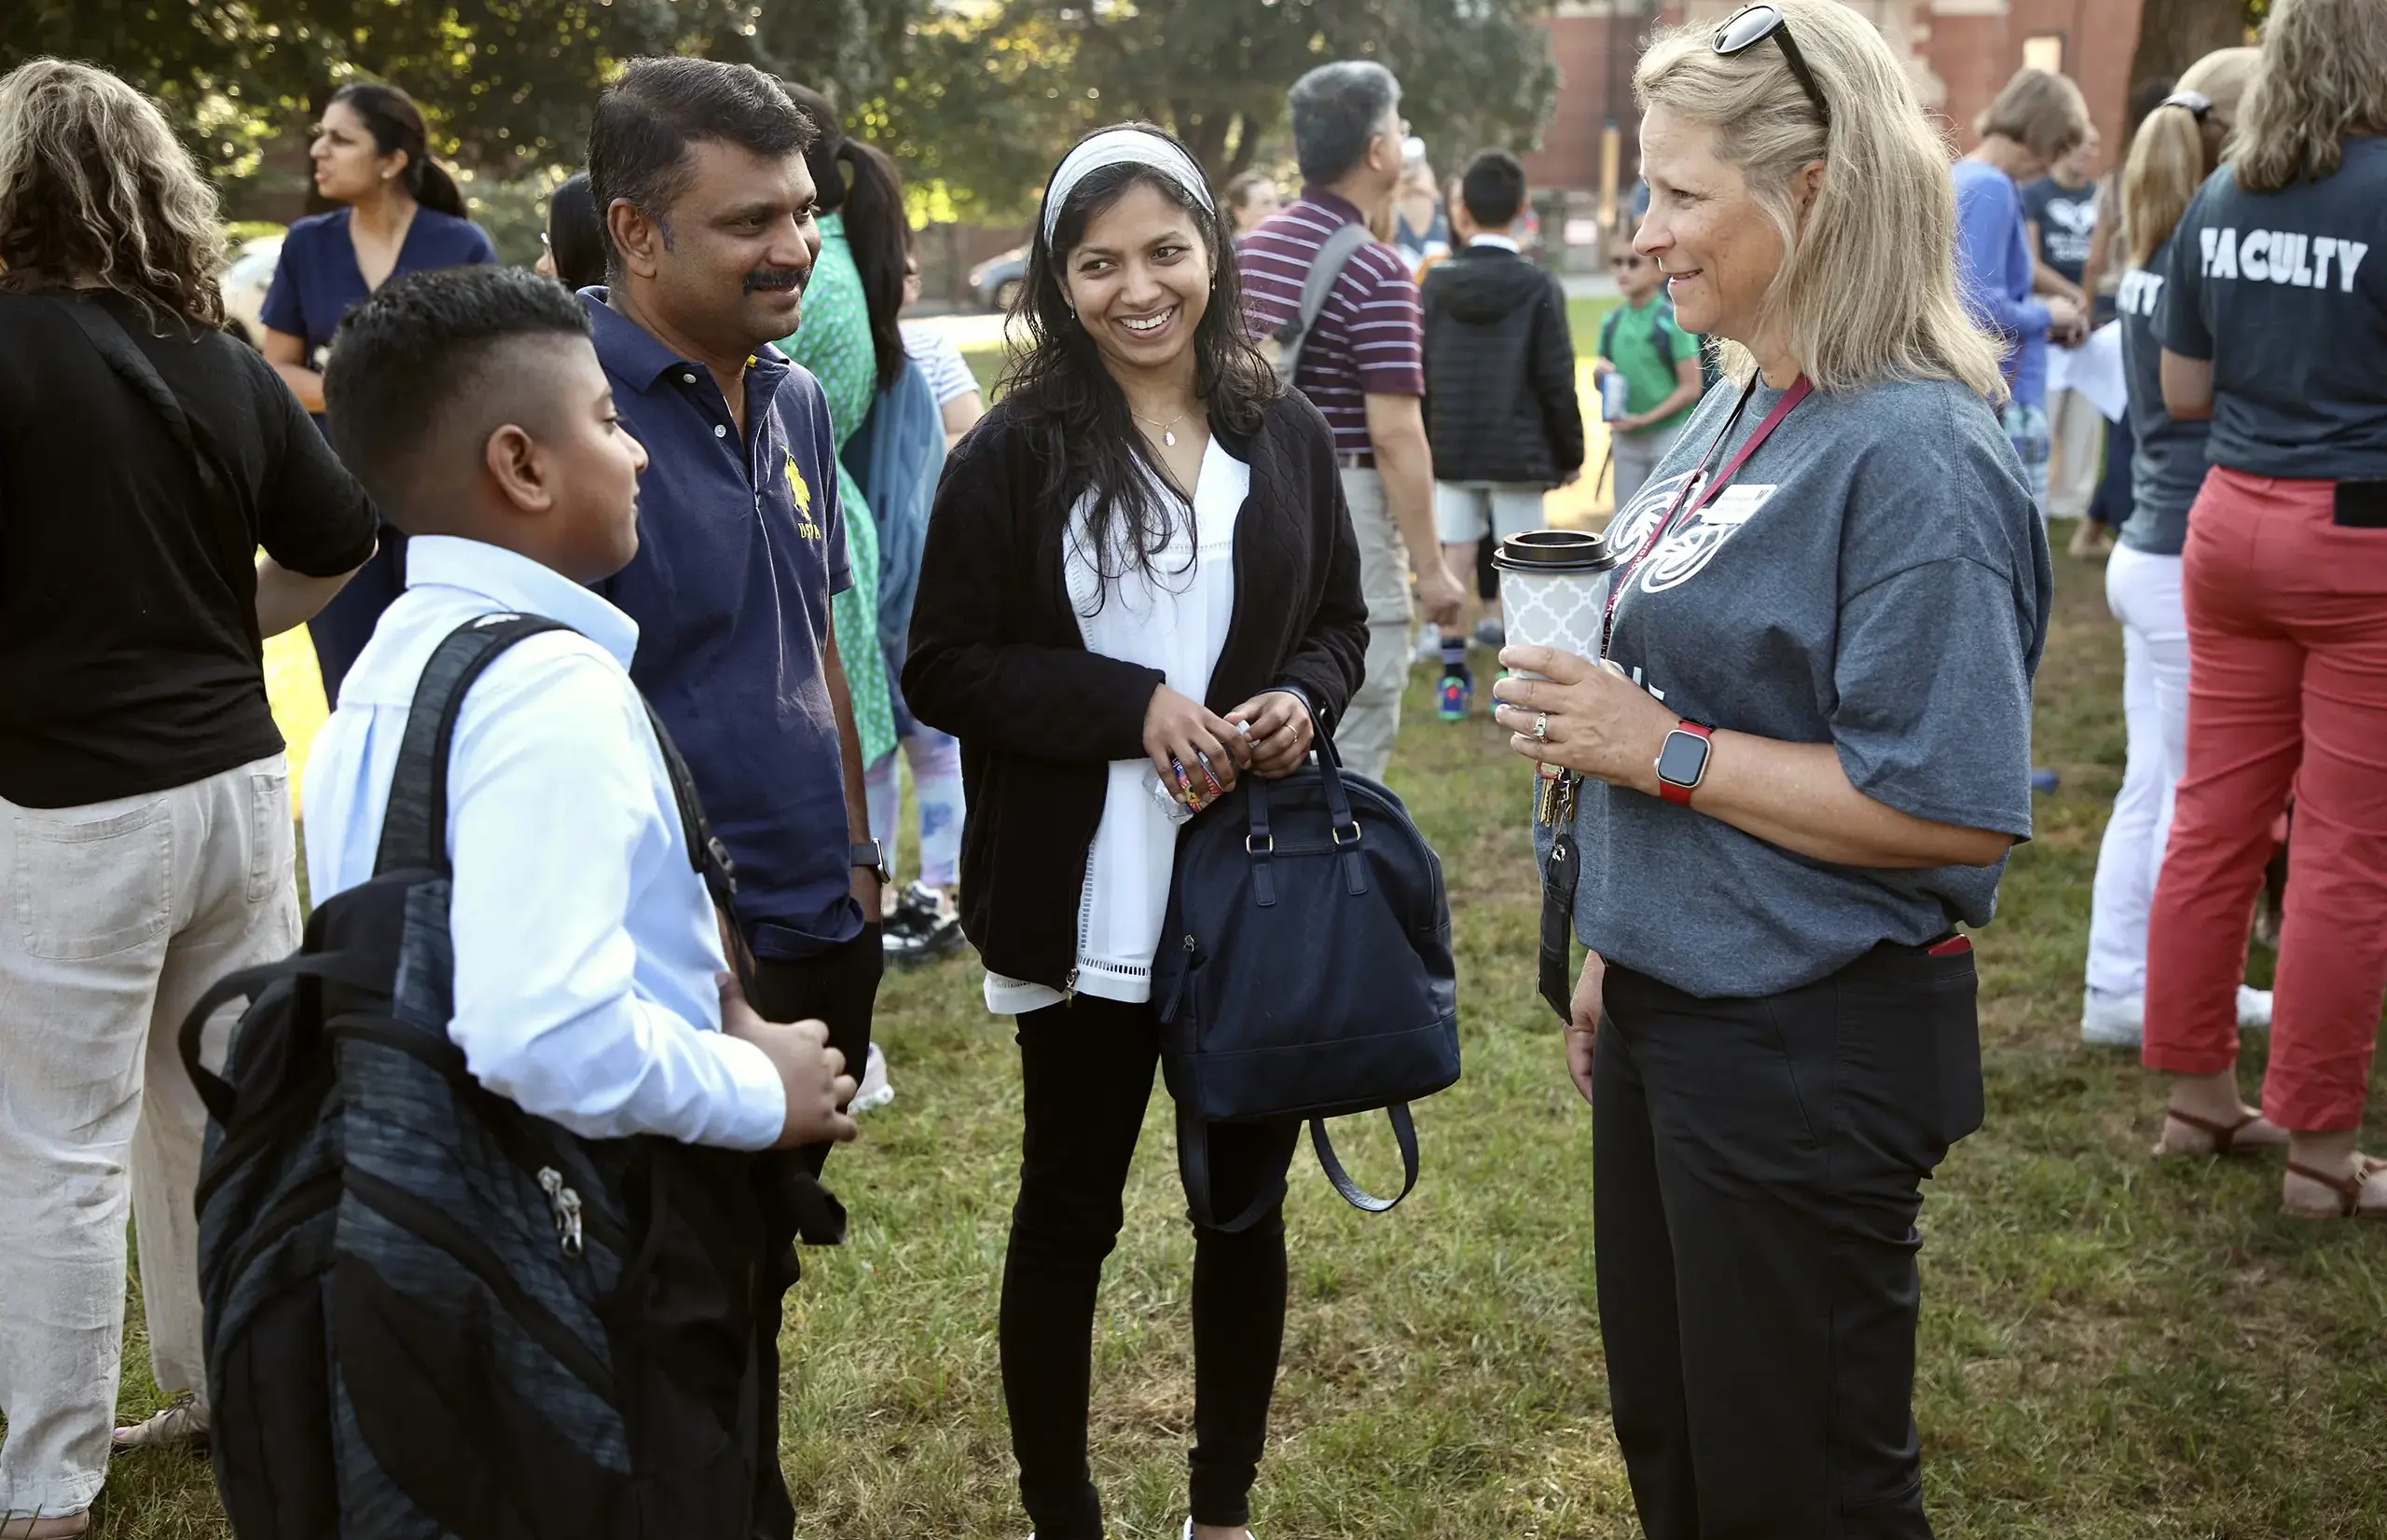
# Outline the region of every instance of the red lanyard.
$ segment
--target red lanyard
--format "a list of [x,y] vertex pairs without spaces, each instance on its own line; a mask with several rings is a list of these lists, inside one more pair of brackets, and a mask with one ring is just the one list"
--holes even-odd
[[[1812,392],[1811,382],[1801,374],[1712,481],[1706,478],[1706,463],[1739,419],[1756,388],[1759,377],[1753,375],[1737,406],[1702,457],[1698,469],[1681,484],[1673,501],[1627,563],[1619,569],[1609,590],[1604,612],[1600,652],[1603,661],[1608,656],[1616,610],[1625,589],[1642,565],[1675,527],[1678,514],[1693,517],[1720,493],[1788,414]],[[1684,502],[1687,497],[1691,499],[1686,511]]]

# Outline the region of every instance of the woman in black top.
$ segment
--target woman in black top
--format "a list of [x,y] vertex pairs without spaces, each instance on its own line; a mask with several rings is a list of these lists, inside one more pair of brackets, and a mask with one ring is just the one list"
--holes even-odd
[[[1042,1540],[1087,1540],[1103,1533],[1086,1453],[1091,1327],[1101,1267],[1123,1222],[1122,1194],[1158,1058],[1150,976],[1173,864],[1176,829],[1246,774],[1278,777],[1298,768],[1361,679],[1367,636],[1357,551],[1324,419],[1243,344],[1230,239],[1193,158],[1158,130],[1137,126],[1097,133],[1072,151],[1049,183],[1025,309],[1034,345],[1000,403],[956,452],[931,517],[903,685],[916,714],[960,739],[968,804],[962,860],[963,925],[985,959],[989,1009],[1017,1016],[1027,1105],[1023,1168],[1004,1278],[1000,1330],[1005,1389],[1024,1503]],[[1283,1330],[1287,1269],[1280,1207],[1239,1234],[1197,1229],[1193,1305],[1196,1375],[1190,1533],[1199,1540],[1242,1540]],[[1297,1124],[1217,1126],[1209,1141],[1221,1213],[1237,1211],[1287,1171]]]
[[[204,1396],[192,1197],[206,1118],[173,1048],[184,1012],[228,970],[286,955],[299,939],[287,777],[261,671],[261,637],[301,626],[375,550],[372,509],[268,364],[221,331],[217,200],[154,105],[115,77],[78,64],[37,59],[0,81],[0,888],[16,906],[0,930],[0,1387],[10,1426],[0,1454],[0,1528],[13,1538],[82,1534],[109,1455],[125,1286],[127,1188],[137,1231],[155,1383]],[[120,1435],[119,1449],[204,1433],[203,1400]],[[145,1085],[145,1065],[172,1066]]]

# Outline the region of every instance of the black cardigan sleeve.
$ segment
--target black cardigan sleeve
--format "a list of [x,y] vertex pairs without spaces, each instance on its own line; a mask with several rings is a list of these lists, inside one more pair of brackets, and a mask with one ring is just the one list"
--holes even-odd
[[998,416],[981,423],[950,459],[939,486],[928,528],[902,686],[907,707],[922,722],[1001,752],[1057,761],[1127,760],[1143,755],[1143,723],[1150,699],[1166,679],[1160,671],[1091,653],[1071,639],[1021,639],[1036,633],[1039,545],[1026,448],[1015,422]]
[[1584,427],[1576,379],[1576,361],[1564,293],[1554,278],[1550,280],[1535,320],[1536,331],[1531,349],[1533,386],[1541,408],[1558,474],[1562,480],[1581,469],[1586,457]]
[[1313,406],[1296,398],[1307,466],[1314,547],[1320,555],[1323,576],[1318,604],[1306,632],[1285,665],[1282,674],[1306,694],[1321,731],[1330,733],[1363,680],[1368,642],[1368,612],[1361,584],[1357,540],[1339,475],[1331,431]]

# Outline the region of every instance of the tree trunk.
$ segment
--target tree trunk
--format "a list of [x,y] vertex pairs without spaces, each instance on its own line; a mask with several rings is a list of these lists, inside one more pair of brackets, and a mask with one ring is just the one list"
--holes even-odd
[[2246,11],[2244,0],[2144,0],[2130,78],[2132,86],[2153,77],[2177,78],[2189,65],[2212,51],[2242,44],[2245,35]]

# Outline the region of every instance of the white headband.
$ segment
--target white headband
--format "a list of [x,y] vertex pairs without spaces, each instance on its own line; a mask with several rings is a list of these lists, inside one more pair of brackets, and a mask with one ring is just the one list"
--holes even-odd
[[1042,229],[1048,250],[1052,246],[1061,212],[1076,185],[1090,172],[1110,166],[1133,163],[1159,171],[1180,185],[1205,212],[1215,213],[1215,206],[1206,177],[1189,154],[1172,142],[1146,130],[1122,127],[1097,133],[1072,148],[1053,175],[1044,200]]

